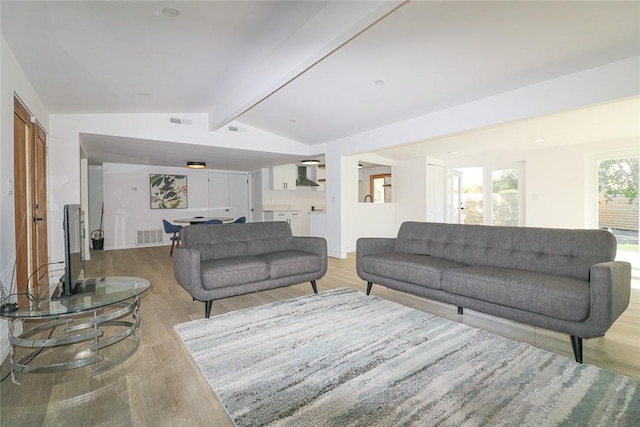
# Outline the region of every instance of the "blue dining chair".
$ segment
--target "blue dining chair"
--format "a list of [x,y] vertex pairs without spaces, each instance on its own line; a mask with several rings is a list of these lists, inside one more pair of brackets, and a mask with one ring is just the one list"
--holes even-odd
[[242,216],[242,217],[237,218],[233,223],[246,223],[246,217]]
[[210,219],[212,220],[203,221],[205,222],[201,222],[198,224],[223,224],[223,221],[222,221],[218,219]]
[[173,234],[170,238],[172,242],[171,250],[169,255],[172,256],[174,246],[179,246],[180,240],[180,233],[183,226],[175,225],[164,219],[163,218],[164,231],[168,234]]

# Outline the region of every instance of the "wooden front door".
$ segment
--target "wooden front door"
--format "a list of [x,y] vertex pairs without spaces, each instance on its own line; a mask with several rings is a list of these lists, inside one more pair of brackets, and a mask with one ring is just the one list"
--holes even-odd
[[15,234],[16,256],[15,286],[21,302],[26,298],[25,294],[30,287],[48,277],[47,209],[46,190],[47,186],[46,175],[46,135],[43,129],[36,123],[32,122],[30,114],[17,98],[14,101],[14,192]]
[[48,231],[47,210],[47,186],[46,163],[47,156],[46,139],[46,134],[36,121],[35,127],[33,142],[34,180],[32,187],[31,199],[30,204],[33,208],[31,225],[32,229],[32,247],[33,267],[38,271],[32,270],[32,274],[36,273],[31,280],[31,284],[42,283],[47,280],[48,272],[47,264],[48,262],[48,239],[47,235]]

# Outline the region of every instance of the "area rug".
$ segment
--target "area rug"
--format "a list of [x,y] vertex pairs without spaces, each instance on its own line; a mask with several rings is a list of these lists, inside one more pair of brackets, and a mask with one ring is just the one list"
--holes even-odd
[[640,422],[640,382],[587,364],[581,365],[571,359],[372,296],[347,288],[329,291],[176,325],[175,329],[236,426],[454,426],[509,425],[532,426],[568,425],[638,426]]

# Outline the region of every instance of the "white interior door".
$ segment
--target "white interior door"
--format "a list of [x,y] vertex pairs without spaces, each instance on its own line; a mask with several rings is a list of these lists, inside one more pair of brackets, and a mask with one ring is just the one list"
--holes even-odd
[[250,216],[247,220],[257,222],[261,222],[263,221],[262,186],[262,175],[259,171],[257,172],[253,172],[250,174],[251,178],[251,197],[252,203],[250,207]]
[[228,195],[229,215],[235,219],[243,216],[249,219],[249,188],[248,175],[244,174],[228,174]]
[[211,172],[213,173],[209,173],[209,215],[213,217],[230,217],[231,215],[229,211],[230,207],[229,200],[229,174],[217,173]]
[[249,191],[248,174],[211,172],[209,175],[209,215],[215,217],[230,217],[236,219],[243,216],[249,218]]
[[445,217],[446,204],[445,201],[445,168],[441,165],[428,164],[427,169],[427,216],[426,220],[432,222],[445,222]]

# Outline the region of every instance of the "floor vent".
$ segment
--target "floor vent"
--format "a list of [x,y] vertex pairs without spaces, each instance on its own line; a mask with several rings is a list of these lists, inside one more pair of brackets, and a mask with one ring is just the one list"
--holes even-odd
[[136,245],[145,245],[161,243],[163,242],[164,234],[164,229],[152,229],[150,230],[137,230]]

